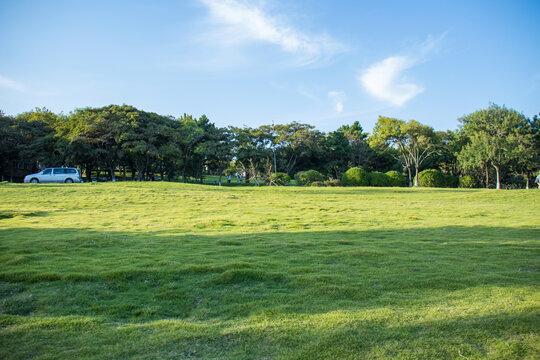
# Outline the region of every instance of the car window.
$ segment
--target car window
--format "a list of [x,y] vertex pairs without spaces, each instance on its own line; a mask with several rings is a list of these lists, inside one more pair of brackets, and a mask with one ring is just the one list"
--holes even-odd
[[50,175],[51,173],[51,169],[46,169],[41,173],[44,175]]
[[76,170],[74,169],[65,169],[65,173],[70,174],[75,174],[76,172]]
[[63,174],[65,173],[64,169],[60,168],[55,168],[53,171],[54,174]]

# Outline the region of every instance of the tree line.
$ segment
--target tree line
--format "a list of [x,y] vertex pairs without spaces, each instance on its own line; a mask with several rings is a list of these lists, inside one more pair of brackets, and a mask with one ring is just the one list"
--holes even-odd
[[104,177],[116,181],[117,177],[140,181],[152,179],[202,182],[206,174],[220,175],[239,171],[256,184],[278,184],[276,172],[288,176],[314,169],[329,179],[340,179],[349,168],[357,167],[369,172],[397,171],[405,175],[409,186],[418,185],[419,172],[424,169],[436,169],[449,176],[470,178],[476,186],[493,187],[528,187],[531,180],[540,168],[540,118],[536,115],[531,119],[511,108],[492,104],[487,108],[476,111],[459,119],[460,125],[457,130],[439,131],[413,120],[407,121],[380,116],[371,134],[366,133],[358,121],[327,133],[319,131],[312,125],[301,123],[263,125],[258,127],[218,127],[204,115],[198,118],[185,114],[177,118],[144,111],[128,105],[112,105],[99,108],[81,108],[67,114],[56,114],[42,107],[12,117],[0,111],[0,171],[3,181],[20,180],[17,170],[21,168],[34,173],[41,167],[66,165],[80,168],[88,179]]

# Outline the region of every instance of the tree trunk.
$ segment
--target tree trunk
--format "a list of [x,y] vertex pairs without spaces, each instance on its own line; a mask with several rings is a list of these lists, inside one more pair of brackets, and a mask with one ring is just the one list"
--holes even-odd
[[220,174],[218,182],[219,186],[221,186],[222,172],[220,172]]
[[203,184],[204,172],[203,168],[203,164],[201,160],[200,165],[200,184]]
[[497,181],[496,185],[496,189],[500,190],[501,189],[500,178],[500,174],[499,167],[494,165],[494,167],[496,171],[496,177]]
[[197,162],[197,168],[195,177],[195,181],[196,183],[199,178],[201,174],[200,162]]
[[409,187],[412,187],[413,185],[413,181],[410,167],[408,167],[407,170],[408,170],[409,182]]
[[527,190],[530,189],[530,183],[528,174],[524,177],[526,177],[526,188]]
[[414,186],[417,187],[419,186],[418,179],[418,169],[419,171],[418,167],[415,167],[415,175]]
[[486,175],[485,188],[488,189],[489,189],[489,168],[487,164],[485,167]]
[[123,181],[126,181],[126,166],[123,166]]
[[111,176],[111,178],[112,182],[116,182],[115,170],[114,167],[110,167],[110,171],[109,169]]
[[168,180],[170,182],[172,182],[174,179],[174,164],[170,163],[169,162],[167,174]]
[[182,173],[182,175],[183,183],[187,183],[186,178],[186,163],[184,162]]

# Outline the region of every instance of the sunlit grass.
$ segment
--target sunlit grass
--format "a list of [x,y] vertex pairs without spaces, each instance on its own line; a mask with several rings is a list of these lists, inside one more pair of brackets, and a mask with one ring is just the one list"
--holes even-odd
[[62,185],[0,185],[0,358],[165,358],[269,358],[448,359],[461,358],[534,359],[540,356],[539,322],[540,299],[539,286],[540,234],[537,217],[540,208],[537,191],[509,191],[430,189],[217,187],[172,183],[128,183]]

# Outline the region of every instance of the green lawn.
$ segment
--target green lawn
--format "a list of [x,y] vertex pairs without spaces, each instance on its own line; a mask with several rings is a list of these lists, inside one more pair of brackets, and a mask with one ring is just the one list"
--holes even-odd
[[540,355],[540,262],[539,191],[378,188],[220,187],[173,183],[135,183],[130,182],[63,185],[0,184],[0,359],[123,359],[208,359],[538,359]]

